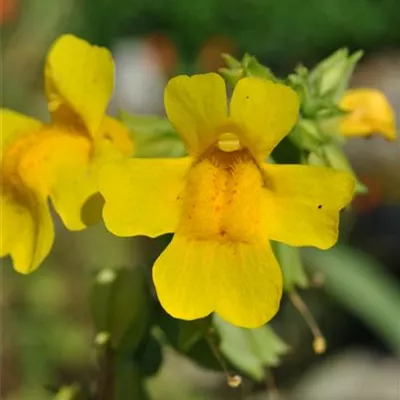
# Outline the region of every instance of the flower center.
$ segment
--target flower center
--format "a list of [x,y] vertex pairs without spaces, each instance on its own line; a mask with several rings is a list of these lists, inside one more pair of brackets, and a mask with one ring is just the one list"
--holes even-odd
[[229,138],[229,140],[222,140],[223,146],[226,150],[221,150],[221,140],[214,148],[209,150],[190,170],[187,183],[183,197],[183,210],[180,229],[186,234],[200,240],[214,240],[228,242],[250,242],[260,236],[260,214],[263,191],[264,180],[258,165],[246,149],[233,150],[233,147],[238,145]]
[[58,128],[53,128],[43,127],[39,130],[35,131],[23,135],[5,149],[2,159],[1,182],[3,187],[19,187],[24,186],[46,195],[48,194],[49,186],[55,178],[55,164],[62,164],[62,161],[68,165],[69,160],[75,161],[78,158],[87,159],[90,154],[90,140],[84,136]]

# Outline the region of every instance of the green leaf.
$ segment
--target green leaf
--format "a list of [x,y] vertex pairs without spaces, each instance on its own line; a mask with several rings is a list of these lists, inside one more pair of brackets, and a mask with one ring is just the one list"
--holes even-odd
[[274,252],[277,258],[283,273],[283,281],[284,289],[289,292],[293,290],[297,286],[303,288],[307,287],[309,283],[308,278],[305,272],[301,259],[300,253],[298,248],[295,248],[282,243],[277,242],[273,242],[273,246]]
[[152,136],[152,135],[157,136],[161,134],[166,134],[168,135],[173,134],[174,130],[171,125],[169,121],[165,118],[153,115],[139,115],[131,114],[125,111],[120,111],[120,120],[126,124],[133,132],[133,134],[140,134]]
[[265,371],[267,367],[271,367],[279,365],[281,356],[287,352],[288,347],[276,334],[269,326],[265,326],[255,329],[248,329],[237,327],[226,322],[215,314],[214,316],[214,323],[217,331],[220,335],[221,340],[220,347],[221,352],[233,366],[237,368],[244,374],[257,381],[261,381],[266,378]]
[[185,352],[190,352],[191,349],[208,334],[209,334],[212,322],[211,317],[207,317],[192,321],[180,321],[179,328],[178,340],[177,344],[180,349]]
[[[221,371],[222,367],[219,360],[216,357],[211,348],[208,340],[204,336],[198,341],[187,351],[184,354],[193,361],[204,368],[217,371]],[[219,336],[213,333],[212,339],[216,346],[219,347]]]
[[164,310],[160,309],[157,318],[157,324],[160,328],[171,346],[180,353],[186,356],[203,367],[215,370],[221,370],[221,366],[214,354],[206,338],[206,334],[210,336],[218,347],[220,337],[210,332],[211,319],[209,317],[193,321],[184,321],[173,318],[167,314]]
[[167,119],[156,116],[151,116],[133,115],[123,111],[120,114],[120,119],[129,129],[131,131],[135,146],[135,157],[177,157],[185,155],[185,149],[183,143]]
[[128,351],[137,347],[149,326],[150,312],[150,302],[144,269],[145,268],[137,266],[134,270],[121,270],[116,283],[113,299],[113,307],[110,324],[111,330],[111,341],[117,349],[118,346],[121,351]]
[[251,341],[253,352],[259,356],[265,366],[270,367],[275,367],[279,365],[281,360],[281,356],[287,353],[289,349],[288,345],[275,333],[271,327],[266,326],[261,328],[251,330],[250,333]]
[[177,349],[183,352],[186,352],[190,350],[192,346],[204,336],[210,326],[211,322],[209,317],[191,321],[179,320],[171,317],[162,309],[160,309],[157,320],[158,324],[167,336],[169,342]]
[[161,366],[163,359],[162,349],[158,339],[153,336],[155,335],[149,335],[144,342],[139,347],[134,357],[140,369],[141,373],[145,376],[151,376],[156,374]]
[[133,351],[138,345],[149,326],[150,312],[150,301],[144,272],[141,267],[136,267],[134,270],[122,269],[115,270],[107,269],[100,271],[97,276],[91,292],[92,314],[97,331],[104,335],[107,334],[111,341],[112,347],[121,351]]
[[114,382],[114,400],[147,400],[148,396],[144,388],[142,375],[137,365],[129,359],[123,359],[121,358],[116,360],[114,368],[115,379]]
[[322,272],[325,277],[325,287],[327,292],[360,318],[384,340],[400,356],[400,288],[396,281],[387,274],[383,266],[366,254],[341,245],[339,245],[327,251],[322,251],[314,249],[303,249],[304,254],[307,264],[312,270]]

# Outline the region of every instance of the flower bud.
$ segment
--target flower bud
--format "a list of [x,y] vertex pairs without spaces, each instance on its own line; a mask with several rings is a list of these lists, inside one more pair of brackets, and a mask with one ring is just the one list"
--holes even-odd
[[240,62],[229,54],[223,54],[222,56],[228,68],[223,68],[219,69],[220,73],[228,83],[230,86],[234,87],[239,79],[246,77],[257,77],[276,82],[278,80],[269,69],[258,62],[256,58],[246,53]]
[[309,77],[311,87],[314,87],[318,96],[328,98],[335,102],[337,102],[343,95],[348,85],[348,82],[354,69],[356,64],[362,56],[362,52],[360,51],[350,55],[348,49],[340,49],[324,60],[319,63],[310,73]]

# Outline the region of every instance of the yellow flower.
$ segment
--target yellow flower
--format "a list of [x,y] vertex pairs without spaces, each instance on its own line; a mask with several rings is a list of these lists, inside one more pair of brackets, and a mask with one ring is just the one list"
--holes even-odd
[[396,139],[396,132],[395,115],[387,99],[381,91],[373,89],[353,89],[345,92],[344,96],[340,103],[340,107],[349,113],[340,121],[340,130],[343,135],[349,137],[370,135],[374,133],[379,133],[387,139],[392,141]]
[[336,242],[338,231],[338,212],[350,201],[354,188],[354,179],[347,174],[322,167],[291,165],[271,165],[264,162],[275,146],[291,129],[297,118],[299,105],[297,96],[289,87],[253,77],[241,79],[235,87],[228,114],[225,83],[219,75],[212,73],[190,77],[180,76],[171,80],[165,89],[165,103],[168,116],[185,143],[189,156],[177,159],[134,159],[110,164],[101,169],[99,175],[99,188],[106,201],[102,215],[109,230],[120,236],[145,235],[153,237],[175,231],[172,241],[154,264],[153,277],[159,300],[166,311],[176,318],[190,320],[206,316],[214,311],[233,324],[246,327],[257,327],[268,321],[277,312],[282,292],[282,279],[281,272],[270,246],[269,238],[296,246],[314,245],[325,250]]
[[52,200],[55,209],[70,230],[79,230],[86,227],[81,217],[82,206],[97,190],[96,176],[98,168],[106,162],[114,161],[132,152],[132,145],[128,133],[122,124],[104,115],[113,90],[113,60],[108,50],[90,45],[86,42],[71,35],[65,35],[58,39],[49,52],[45,67],[45,87],[51,119],[50,123],[46,124],[7,109],[1,109],[1,241],[0,246],[1,256],[11,255],[15,269],[22,273],[28,273],[36,269],[50,251],[54,238],[54,230],[48,206],[48,197]]

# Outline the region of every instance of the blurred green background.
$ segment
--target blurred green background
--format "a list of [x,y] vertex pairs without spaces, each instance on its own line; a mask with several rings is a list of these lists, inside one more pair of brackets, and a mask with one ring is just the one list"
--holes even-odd
[[[198,1],[170,0],[82,0],[78,1],[40,0],[3,0],[1,4],[2,88],[2,105],[45,120],[47,115],[42,76],[45,55],[51,43],[62,33],[71,32],[96,44],[107,46],[113,51],[117,63],[116,92],[110,108],[112,112],[122,109],[132,113],[163,114],[162,92],[168,77],[176,74],[210,71],[222,66],[221,51],[239,56],[248,51],[283,77],[299,63],[311,66],[338,48],[362,49],[366,51],[351,83],[355,86],[377,87],[385,92],[399,117],[400,103],[400,2],[396,0],[287,0],[280,2],[269,0],[206,0]],[[283,398],[315,400],[342,399],[400,399],[400,143],[389,144],[379,137],[368,140],[350,140],[345,149],[361,179],[370,189],[370,195],[357,199],[350,215],[346,215],[342,232],[343,247],[324,253],[308,250],[303,253],[306,267],[316,283],[311,289],[301,293],[327,338],[329,350],[322,356],[315,355],[311,348],[312,337],[305,323],[289,301],[285,300],[273,327],[291,348],[274,371],[275,379]],[[36,273],[28,276],[17,276],[8,260],[2,262],[1,312],[2,316],[1,397],[7,400],[47,400],[59,386],[89,381],[96,376],[95,329],[91,318],[89,292],[94,276],[99,269],[134,265],[144,269],[147,276],[151,265],[165,244],[165,237],[158,240],[116,238],[106,232],[101,224],[79,233],[66,232],[58,220],[56,245],[51,255]],[[267,398],[266,390],[271,388],[271,382],[246,383],[243,390],[227,388],[223,375],[218,371],[201,368],[190,358],[186,358],[164,345],[161,369],[145,382],[152,398],[162,400]],[[321,287],[321,275],[326,283]],[[277,394],[270,390],[270,397]]]

